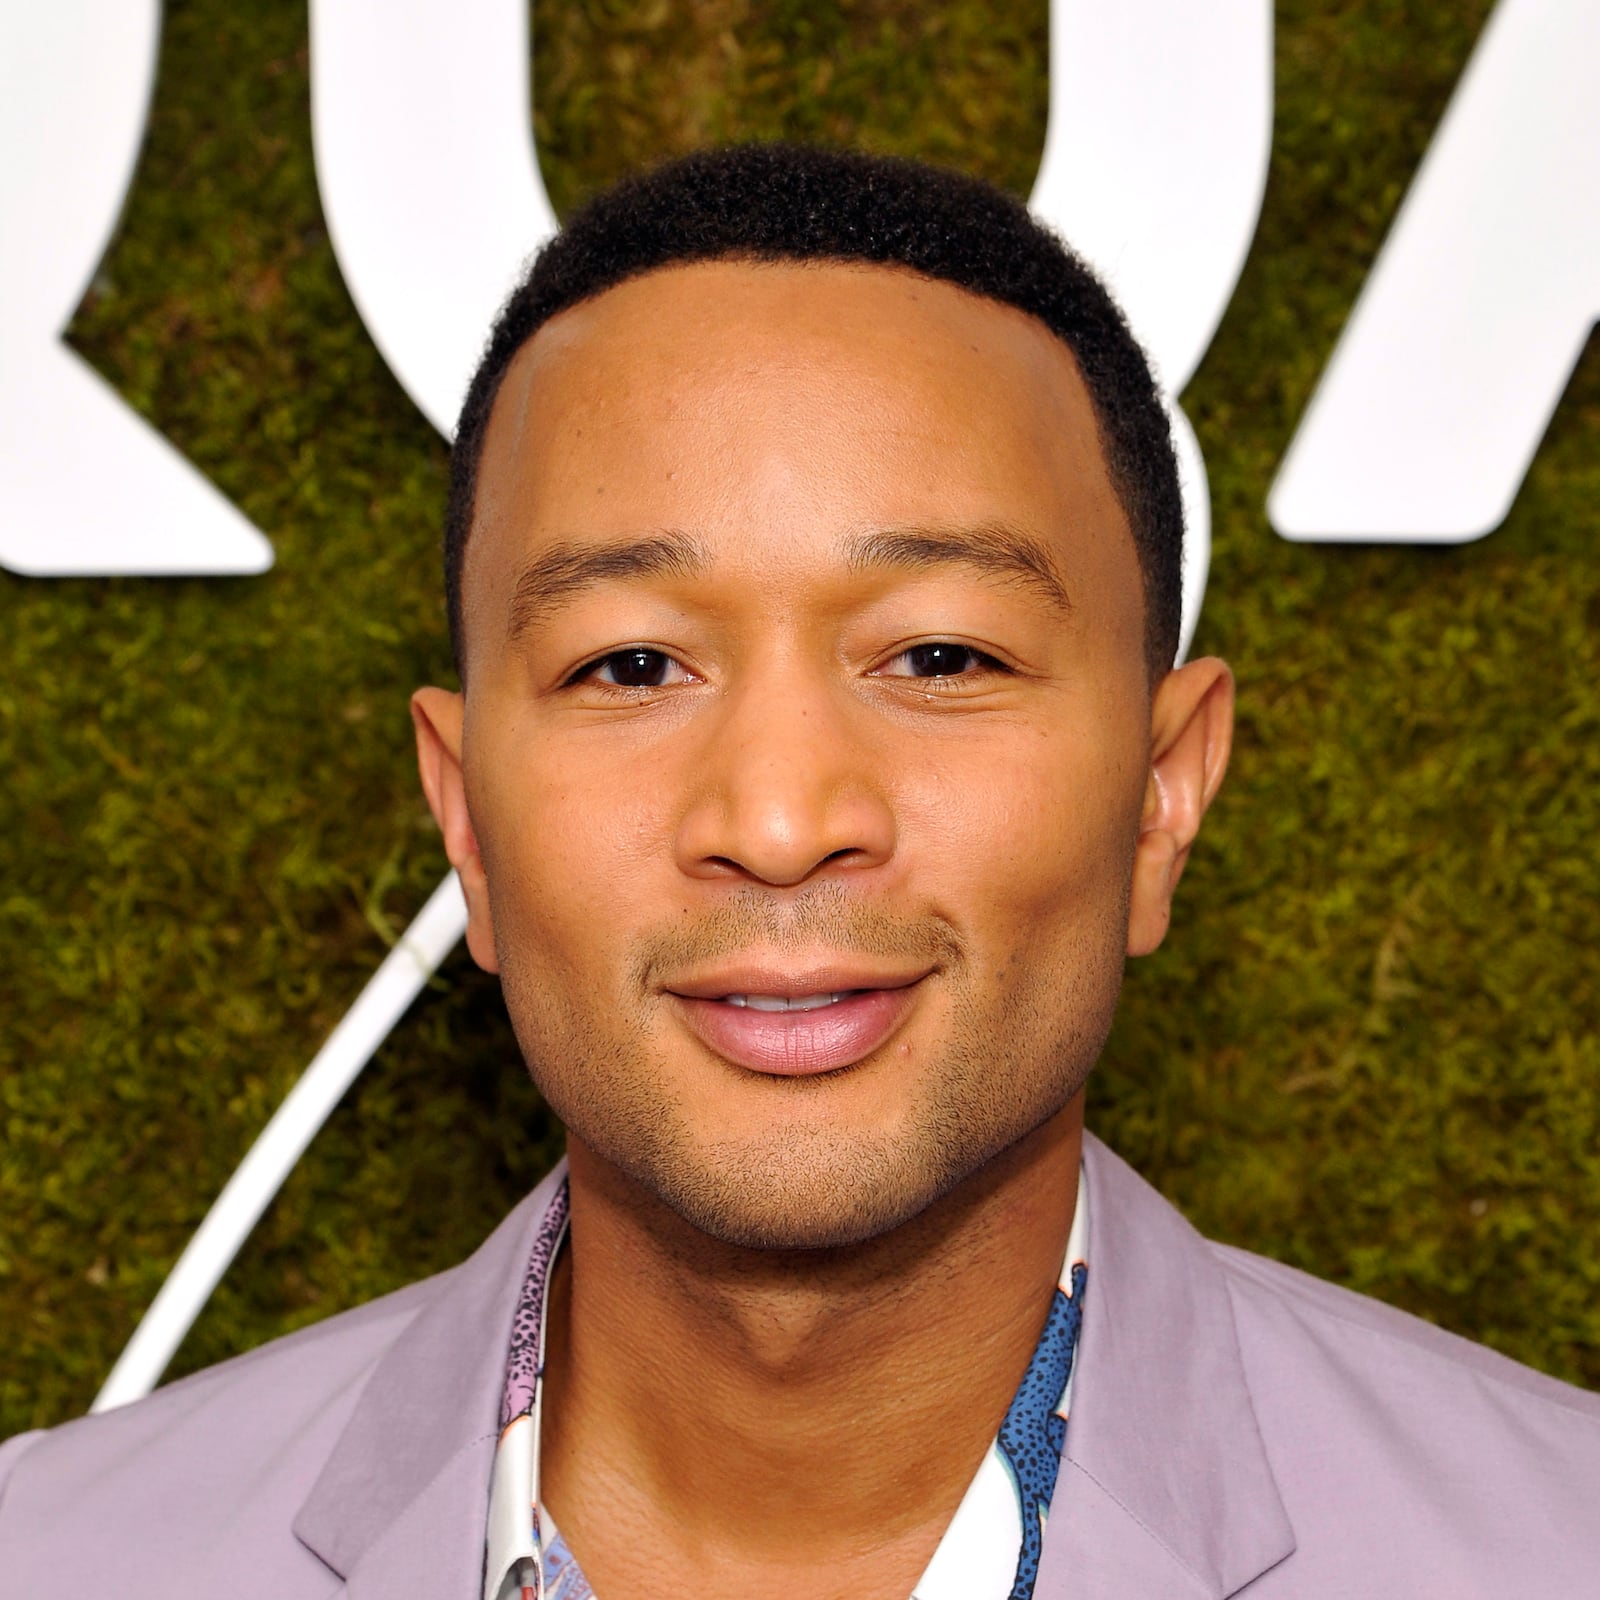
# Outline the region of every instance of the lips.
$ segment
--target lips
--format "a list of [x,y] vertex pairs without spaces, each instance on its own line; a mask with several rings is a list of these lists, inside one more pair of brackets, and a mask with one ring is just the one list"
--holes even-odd
[[671,990],[691,1031],[718,1056],[757,1073],[790,1077],[819,1075],[855,1064],[880,1047],[896,1030],[912,1007],[921,976],[871,984],[837,982],[843,973],[778,983],[766,979],[740,987],[731,977]]

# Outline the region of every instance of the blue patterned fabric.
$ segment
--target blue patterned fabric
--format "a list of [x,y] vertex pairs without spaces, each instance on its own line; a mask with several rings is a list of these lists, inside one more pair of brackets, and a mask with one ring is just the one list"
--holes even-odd
[[999,1429],[997,1447],[1013,1474],[1021,1507],[1023,1540],[1009,1600],[1031,1600],[1041,1557],[1044,1523],[1056,1483],[1066,1435],[1066,1420],[1057,1409],[1071,1375],[1080,1328],[1087,1269],[1081,1261],[1071,1267],[1071,1295],[1057,1289],[1041,1336],[1018,1390]]
[[[548,1537],[540,1541],[543,1584],[543,1600],[594,1600],[594,1592],[558,1530],[552,1526]],[[535,1513],[536,1530],[539,1516]]]

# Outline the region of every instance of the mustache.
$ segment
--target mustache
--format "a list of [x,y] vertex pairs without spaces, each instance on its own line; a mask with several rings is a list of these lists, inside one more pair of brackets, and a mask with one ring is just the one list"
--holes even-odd
[[662,980],[748,953],[753,947],[774,955],[812,953],[821,945],[836,955],[949,967],[965,962],[965,947],[953,926],[936,915],[903,916],[864,900],[836,881],[783,892],[748,887],[708,911],[641,937],[632,962],[636,979],[646,990],[661,986]]

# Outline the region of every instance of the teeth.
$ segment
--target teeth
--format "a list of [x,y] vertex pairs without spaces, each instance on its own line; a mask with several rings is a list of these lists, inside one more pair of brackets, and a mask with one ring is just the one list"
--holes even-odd
[[841,991],[832,993],[794,997],[762,995],[730,994],[723,997],[725,1003],[767,1012],[806,1011],[823,1008],[848,998],[853,991]]

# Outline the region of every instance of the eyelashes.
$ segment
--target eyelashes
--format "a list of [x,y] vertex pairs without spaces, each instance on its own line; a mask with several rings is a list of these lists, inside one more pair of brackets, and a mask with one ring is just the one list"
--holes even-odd
[[[640,643],[613,650],[582,665],[564,681],[564,689],[588,684],[625,692],[651,691],[701,681],[668,651]],[[996,674],[1011,675],[1013,670],[993,656],[971,645],[952,640],[932,640],[905,647],[871,674],[929,684],[951,684]]]
[[980,672],[1009,671],[997,659],[969,645],[951,641],[931,641],[912,646],[900,652],[885,667],[904,660],[911,670],[899,674],[880,669],[881,675],[933,680],[972,676]]
[[[637,645],[610,652],[580,667],[563,685],[569,688],[585,681],[596,682],[611,688],[632,689],[656,689],[670,686],[675,681],[694,681],[692,676],[670,653],[647,646]],[[674,671],[682,677],[673,679]]]

